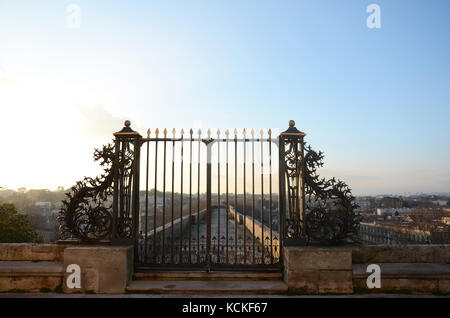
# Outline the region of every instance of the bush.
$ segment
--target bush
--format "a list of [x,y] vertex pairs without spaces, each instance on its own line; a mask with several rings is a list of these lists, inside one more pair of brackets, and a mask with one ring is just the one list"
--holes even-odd
[[32,228],[30,224],[26,215],[19,213],[14,205],[6,203],[7,204],[0,204],[0,243],[21,243],[30,242],[39,243],[43,241],[38,235]]

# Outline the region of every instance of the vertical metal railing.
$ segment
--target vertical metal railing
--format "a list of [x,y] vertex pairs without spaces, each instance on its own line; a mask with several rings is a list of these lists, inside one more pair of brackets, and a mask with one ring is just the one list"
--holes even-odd
[[220,185],[221,181],[220,172],[220,130],[217,130],[217,184],[217,211],[218,215],[217,220],[217,225],[218,229],[217,236],[217,262],[220,263],[221,261],[221,255],[220,251],[221,245],[221,221],[221,206]]
[[[157,248],[156,250],[157,235],[156,231],[157,225],[157,221],[156,217],[157,213],[157,180],[158,162],[158,139],[159,131],[157,128],[155,132],[156,137],[155,144],[155,163],[154,184],[154,207],[153,211],[154,213],[153,234],[153,262],[156,263],[157,261]],[[148,220],[148,219],[144,220],[147,224]],[[150,136],[147,137],[150,138]]]
[[[243,133],[243,138],[244,136],[243,143],[243,206],[242,210],[243,216],[243,221],[245,225],[246,223],[247,210],[246,201],[246,131],[244,128]],[[246,226],[243,226],[243,244],[244,252],[243,250],[244,256],[244,264],[247,263],[247,259],[246,254],[247,256],[246,235]]]
[[[236,129],[231,140],[227,129],[223,138],[219,130],[214,137],[209,129],[205,139],[199,129],[196,137],[191,129],[185,139],[183,129],[178,135],[174,129],[169,137],[165,128],[161,137],[157,128],[152,134],[149,128],[146,139],[136,135],[116,136],[116,160],[126,160],[126,149],[132,150],[132,164],[129,173],[125,175],[125,167],[115,167],[113,216],[117,219],[131,218],[130,238],[136,242],[136,264],[141,268],[162,267],[166,268],[185,267],[212,269],[221,267],[239,269],[244,267],[278,265],[280,260],[278,241],[281,242],[279,213],[274,223],[273,194],[272,143],[277,144],[277,140],[271,138],[271,130],[265,137],[263,130],[257,138],[253,129],[249,137],[244,129],[241,137]],[[142,197],[139,190],[140,182],[140,150],[143,145],[144,151]],[[114,232],[125,232],[118,224],[114,224]]]
[[[237,208],[237,192],[238,194],[237,185],[237,148],[238,150],[237,145],[238,132],[236,128],[234,131],[234,164],[235,162],[234,169],[234,184],[235,188],[234,195],[234,206],[236,210]],[[234,260],[235,258],[234,263],[238,263],[238,222],[237,217],[235,217],[234,228]]]
[[[165,262],[166,250],[165,240],[166,236],[165,234],[166,220],[165,215],[166,217],[166,165],[167,135],[167,131],[168,130],[164,129],[163,134],[164,134],[163,145],[163,187],[162,208],[162,241],[161,246],[162,264],[166,263]],[[156,171],[155,174],[157,173]]]
[[206,152],[207,150],[207,159],[206,182],[206,202],[207,206],[206,211],[206,256],[207,270],[210,272],[212,263],[211,255],[212,251],[211,250],[211,217],[212,211],[211,198],[212,200],[211,193],[212,177],[211,164],[212,156],[211,147],[210,130],[208,130],[208,137],[205,141],[207,147]]
[[[251,132],[252,138],[252,218],[254,221],[255,217],[255,166],[254,145],[254,131],[253,128]],[[252,235],[252,261],[254,262],[256,261],[255,257],[256,251],[255,253],[256,247],[256,239],[254,235]],[[252,222],[252,233],[255,233],[255,224],[256,223]]]
[[[264,158],[263,151],[263,130],[261,129],[260,133],[261,137],[260,141],[261,157],[260,156],[261,160],[260,159],[261,165],[261,217],[260,219],[262,224],[264,224],[264,175],[263,170],[264,172],[263,156]],[[264,226],[262,226],[261,229],[261,263],[264,264],[265,262],[265,243],[264,230]]]
[[229,261],[229,239],[228,241],[229,235],[229,218],[228,220],[229,215],[228,211],[229,201],[229,130],[226,130],[226,141],[225,139],[226,147],[226,213],[225,211],[226,217],[226,235],[225,239],[226,249],[225,262],[228,263]]
[[[183,262],[183,181],[184,153],[184,142],[181,142],[181,152],[180,173],[180,180],[181,178],[180,187],[180,239],[179,256],[180,262]],[[181,139],[183,139],[184,131],[182,128],[181,133]]]
[[190,173],[189,184],[190,184],[189,189],[189,235],[188,242],[189,246],[188,250],[189,264],[193,263],[192,262],[192,251],[191,253],[192,245],[192,151],[193,135],[193,131],[194,130],[190,129],[190,141],[189,139],[190,147],[190,161],[189,165],[190,169]]

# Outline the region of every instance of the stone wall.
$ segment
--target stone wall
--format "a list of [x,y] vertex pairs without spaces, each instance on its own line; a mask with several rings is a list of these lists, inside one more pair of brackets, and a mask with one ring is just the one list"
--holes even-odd
[[[257,241],[261,242],[264,233],[264,245],[267,250],[272,250],[273,256],[278,258],[280,253],[279,242],[279,236],[278,231],[272,229],[272,243],[270,240],[270,235],[271,231],[270,227],[261,224],[261,222],[255,219],[255,220],[250,216],[246,216],[245,219],[243,214],[239,212],[236,212],[232,206],[228,206],[228,212],[231,218],[240,224],[244,224],[248,231],[253,234]],[[254,234],[253,231],[253,226],[254,228]]]
[[[377,246],[311,247],[283,247],[283,278],[290,291],[295,293],[316,294],[332,293],[336,294],[393,292],[450,294],[450,245],[395,245]],[[133,246],[114,246],[106,245],[100,246],[44,244],[0,244],[0,292],[24,291],[41,292],[68,292],[124,293],[127,285],[133,277]],[[366,270],[369,264],[378,264],[381,269],[381,289],[372,289],[367,286],[367,278],[371,273]],[[80,265],[81,283],[80,288],[70,289],[67,285],[67,278],[71,273],[66,271],[70,264]]]
[[353,292],[352,269],[352,251],[348,248],[328,248],[306,247],[285,247],[283,250],[284,280],[287,284],[290,291],[299,292],[307,294],[334,293],[349,294]]
[[65,245],[47,244],[9,243],[0,243],[0,292],[23,291],[37,292],[44,291],[60,291],[63,283],[63,263]]
[[127,247],[115,246],[86,246],[82,247],[69,247],[64,250],[64,268],[68,268],[69,265],[74,264],[78,265],[81,270],[81,283],[80,288],[68,288],[67,279],[71,273],[65,273],[65,280],[63,286],[64,292],[68,293],[81,292],[89,292],[111,294],[115,294],[124,293],[127,285],[131,280],[133,273],[133,249],[131,246]]
[[[355,292],[374,293],[397,292],[408,293],[445,294],[450,294],[450,245],[389,245],[379,246],[374,246],[352,247],[353,276],[352,277]],[[369,264],[376,264],[380,266],[381,278],[380,280],[381,284],[380,288],[369,288],[366,281],[371,273],[366,271]]]
[[[131,246],[126,247],[83,245],[47,244],[34,244],[22,243],[18,244],[2,243],[0,247],[0,292],[84,292],[107,293],[123,293],[133,274],[133,250]],[[81,270],[81,289],[67,289],[67,277],[71,274],[66,271],[69,264],[78,264]]]
[[[377,246],[317,247],[285,247],[283,251],[284,279],[291,291],[309,294],[324,293],[336,293],[341,294],[358,292],[371,293],[393,292],[450,294],[450,245],[389,245]],[[367,271],[369,264],[376,264],[381,268],[380,276],[381,288],[368,288],[367,279],[373,271]]]

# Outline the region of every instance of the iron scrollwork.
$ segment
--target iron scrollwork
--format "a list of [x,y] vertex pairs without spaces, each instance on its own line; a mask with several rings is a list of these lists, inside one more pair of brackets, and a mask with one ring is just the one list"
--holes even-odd
[[112,195],[113,172],[114,148],[114,144],[109,144],[100,149],[95,149],[94,154],[94,161],[99,161],[104,170],[101,176],[95,178],[85,177],[82,181],[78,181],[71,189],[71,192],[66,193],[67,199],[62,201],[62,207],[58,216],[60,239],[78,239],[82,241],[96,241],[108,238],[111,233],[112,221],[111,207],[106,204],[108,196]]
[[305,212],[304,225],[305,233],[309,241],[326,244],[352,243],[357,242],[357,230],[359,217],[355,212],[357,205],[354,201],[356,199],[351,195],[351,190],[346,183],[335,178],[330,179],[320,178],[317,172],[317,168],[322,167],[324,155],[322,152],[317,152],[307,146],[303,162],[305,190],[306,197],[305,204]]
[[117,214],[115,218],[115,238],[132,238],[132,228],[133,224],[131,203],[132,199],[132,195],[133,173],[132,169],[134,164],[135,154],[133,146],[132,147],[133,139],[131,138],[119,138],[118,146],[120,147],[118,151],[118,161],[119,163],[117,169]]
[[300,198],[301,184],[300,186],[301,164],[301,154],[298,149],[297,144],[297,140],[290,138],[285,138],[284,143],[284,168],[286,176],[287,184],[288,208],[289,214],[286,220],[286,234],[288,238],[300,238],[302,234]]
[[[117,155],[115,143],[106,144],[100,149],[94,149],[94,161],[98,161],[103,168],[103,173],[96,178],[86,177],[81,181],[77,182],[66,195],[67,199],[62,201],[62,206],[58,216],[60,240],[78,240],[84,242],[95,242],[103,240],[111,240],[113,232],[115,226],[115,237],[124,238],[131,236],[132,221],[130,205],[131,200],[132,168],[134,156],[129,140],[125,139],[118,143],[120,149]],[[117,172],[117,185],[119,189],[118,202],[119,217],[114,217],[112,197],[114,192],[115,168]]]
[[304,143],[303,138],[305,134],[294,128],[295,122],[291,121],[289,129],[280,135],[281,159],[286,180],[287,202],[285,224],[285,239],[293,241],[302,242],[306,244],[317,244],[330,245],[357,242],[357,230],[359,217],[355,212],[357,206],[351,193],[351,189],[342,181],[333,178],[329,180],[319,177],[317,169],[323,166],[324,153],[315,151]]

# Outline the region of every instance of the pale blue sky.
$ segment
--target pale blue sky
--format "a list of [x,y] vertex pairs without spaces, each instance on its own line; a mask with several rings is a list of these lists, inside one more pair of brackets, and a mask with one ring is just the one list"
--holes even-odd
[[[92,148],[110,140],[112,131],[119,130],[123,119],[128,118],[143,135],[147,128],[175,128],[197,126],[216,128],[285,128],[289,119],[294,119],[313,147],[325,151],[324,176],[336,176],[347,181],[356,194],[450,191],[450,1],[375,0],[241,1],[39,1],[0,0],[0,112],[3,149],[15,154],[0,158],[0,186],[15,188],[20,186],[55,188],[59,185],[69,186],[78,178],[96,173],[92,158]],[[381,29],[368,29],[366,8],[371,2],[381,6]],[[66,8],[72,2],[81,7],[81,29],[68,29]],[[32,162],[25,160],[28,152],[34,153]],[[25,138],[29,144],[18,144],[17,138]],[[13,131],[16,137],[4,138]]]

